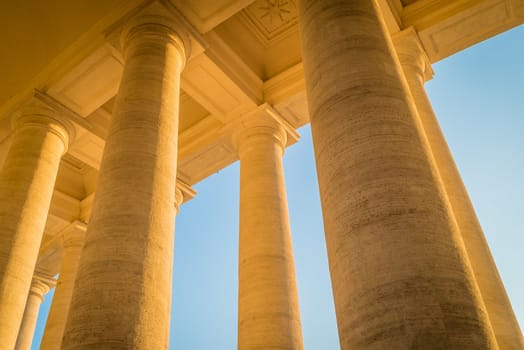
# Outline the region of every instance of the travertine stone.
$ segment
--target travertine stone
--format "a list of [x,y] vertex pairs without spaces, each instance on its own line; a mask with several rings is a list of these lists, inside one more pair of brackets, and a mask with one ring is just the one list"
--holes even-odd
[[[175,189],[175,197],[174,195],[175,200],[174,204],[175,212],[175,216],[179,213],[181,205],[185,202],[190,200],[197,194],[190,186],[183,182],[177,179]],[[174,262],[172,258],[169,270],[169,276],[172,276],[173,272],[173,266]],[[171,297],[169,300],[169,305],[168,310],[171,310],[172,302]],[[172,278],[170,282],[169,290],[172,290]]]
[[114,109],[112,122],[106,142],[90,221],[75,283],[62,349],[127,349],[160,350],[168,348],[173,250],[174,241],[175,189],[177,162],[178,117],[180,75],[185,59],[186,50],[178,33],[170,24],[170,19],[147,14],[136,17],[124,32],[124,70]]
[[61,157],[66,151],[70,132],[63,122],[57,119],[54,111],[33,100],[21,110],[21,115],[15,120],[11,146],[0,175],[0,345],[0,349],[10,350],[14,348],[25,307],[41,241]]
[[425,133],[427,138],[456,221],[463,239],[467,253],[499,347],[502,350],[524,349],[522,334],[498,272],[487,242],[467,192],[427,95],[424,87],[425,77],[431,68],[422,46],[414,29],[410,28],[397,35],[394,40],[396,49],[420,118]]
[[299,17],[306,83],[329,261],[340,340],[342,350],[369,349],[493,349],[497,348],[459,233],[455,225],[426,142],[419,127],[416,112],[389,37],[375,1],[363,0],[300,0]]
[[285,129],[277,122],[266,115],[256,115],[241,125],[235,137],[240,160],[240,216],[238,328],[238,350],[268,349],[303,349],[299,308],[292,246],[282,160],[287,135]]
[[84,241],[85,232],[87,225],[80,222],[74,222],[63,235],[63,244],[62,261],[55,291],[45,327],[45,329],[40,347],[41,350],[57,350],[61,349],[61,345],[70,305],[74,282]]
[[35,276],[32,281],[22,321],[16,343],[15,350],[30,350],[38,317],[40,307],[45,294],[54,286],[54,281],[47,279],[41,279],[37,276]]

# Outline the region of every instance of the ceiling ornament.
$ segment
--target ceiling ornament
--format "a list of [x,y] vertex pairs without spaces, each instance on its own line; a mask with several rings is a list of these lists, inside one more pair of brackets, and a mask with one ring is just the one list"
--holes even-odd
[[257,0],[240,13],[240,18],[249,29],[254,32],[256,36],[260,39],[264,46],[268,47],[285,37],[290,33],[297,30],[297,8],[294,0]]

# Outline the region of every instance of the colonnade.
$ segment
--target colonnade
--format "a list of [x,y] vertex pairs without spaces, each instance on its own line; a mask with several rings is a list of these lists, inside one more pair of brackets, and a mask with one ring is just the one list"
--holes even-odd
[[[370,348],[523,349],[522,337],[483,234],[422,84],[431,68],[415,31],[409,28],[391,39],[375,1],[302,0],[298,2],[304,72],[341,350]],[[41,349],[168,349],[175,216],[184,194],[176,184],[180,75],[191,47],[184,25],[166,14],[147,9],[124,24],[121,32],[124,68],[103,156],[91,218],[88,226],[65,233],[63,261]],[[302,335],[282,160],[289,139],[298,137],[295,131],[271,109],[260,109],[236,122],[233,139],[240,161],[240,212],[238,348],[243,350],[267,348],[303,349]],[[68,140],[74,137],[71,126],[50,107],[32,102],[14,118],[12,144],[0,176],[0,349],[28,349],[38,306],[50,284],[43,284],[33,272],[61,156],[67,151]]]

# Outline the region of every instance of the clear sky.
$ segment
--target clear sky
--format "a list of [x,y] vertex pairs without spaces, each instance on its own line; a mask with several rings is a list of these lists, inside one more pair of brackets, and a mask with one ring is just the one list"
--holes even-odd
[[[524,220],[524,26],[514,29],[435,64],[435,78],[425,85],[479,217],[520,324],[524,326]],[[193,200],[183,205],[176,223],[176,232],[172,321],[171,326],[171,349],[184,350],[217,350],[236,349],[238,225],[239,183],[239,167],[236,163],[194,186],[199,193]],[[301,140],[285,152],[284,163],[298,284],[305,350],[335,350],[339,348],[327,260],[310,129],[307,125],[300,129]],[[38,348],[52,295],[52,291],[46,297],[40,313],[33,349]]]

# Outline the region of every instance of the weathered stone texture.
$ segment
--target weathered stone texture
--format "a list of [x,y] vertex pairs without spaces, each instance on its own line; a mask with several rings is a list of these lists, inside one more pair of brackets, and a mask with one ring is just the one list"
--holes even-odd
[[455,226],[426,143],[417,124],[417,116],[405,83],[389,37],[375,1],[361,0],[351,1],[329,0],[324,1],[302,0],[298,5],[306,83],[330,267],[340,339],[342,349],[476,349],[497,348],[458,230]]

